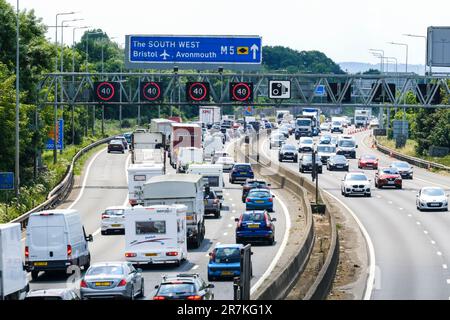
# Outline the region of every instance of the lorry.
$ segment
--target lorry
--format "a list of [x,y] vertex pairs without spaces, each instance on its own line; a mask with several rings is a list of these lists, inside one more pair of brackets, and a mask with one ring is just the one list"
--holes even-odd
[[313,120],[312,121],[311,117],[305,116],[300,116],[296,118],[295,123],[295,139],[298,140],[302,137],[304,136],[311,137],[313,136],[312,128],[312,124]]
[[321,114],[320,109],[314,108],[303,108],[302,112],[302,116],[306,116],[311,118],[312,122],[312,135],[314,136],[318,136],[320,131],[320,116]]
[[203,153],[203,148],[187,147],[181,147],[178,154],[176,167],[177,171],[177,173],[185,173],[188,168],[191,164],[199,163],[203,163],[204,162]]
[[184,147],[189,147],[202,148],[202,128],[198,125],[194,124],[190,124],[172,123],[172,130],[170,139],[169,152],[170,163],[175,170],[178,160],[179,148]]
[[215,191],[219,198],[223,198],[224,181],[223,176],[223,165],[217,164],[194,164],[190,165],[187,171],[188,174],[195,174],[203,176],[204,183],[209,185],[211,191]]
[[356,128],[367,127],[370,121],[371,117],[371,110],[369,109],[355,109],[354,118],[354,124]]
[[167,264],[172,263],[178,267],[183,261],[187,260],[186,218],[187,207],[184,205],[156,205],[147,207],[139,206],[126,209],[124,213],[125,219],[125,260],[134,264]]
[[9,223],[7,224],[0,224],[0,300],[18,300],[23,299],[26,294],[29,290],[27,275],[24,269],[23,254],[21,239],[21,227],[19,223]]
[[212,126],[212,125],[216,123],[220,123],[221,119],[221,111],[220,107],[214,106],[201,106],[199,109],[199,121],[205,125],[209,130]]
[[206,135],[203,144],[204,159],[209,159],[213,156],[216,151],[221,151],[224,149],[224,145],[223,140],[225,139],[221,136],[215,135]]
[[172,127],[171,124],[176,122],[168,119],[157,118],[159,119],[152,119],[150,125],[149,131],[153,133],[160,133],[164,134],[165,138],[166,141],[170,141],[170,135],[172,131]]
[[128,191],[129,205],[133,206],[141,204],[139,200],[143,185],[154,176],[161,176],[165,174],[164,167],[163,163],[154,163],[148,162],[146,163],[140,163],[132,164],[127,168],[128,180]]
[[189,174],[183,175],[170,174],[163,176],[157,176],[152,178],[144,184],[141,199],[144,206],[184,204],[187,208],[186,217],[186,221],[187,227],[186,232],[188,244],[196,248],[200,247],[204,238],[205,234],[204,207],[204,181],[202,176]]

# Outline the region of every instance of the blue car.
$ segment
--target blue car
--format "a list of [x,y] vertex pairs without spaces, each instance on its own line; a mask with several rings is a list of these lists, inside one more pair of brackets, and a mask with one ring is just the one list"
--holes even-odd
[[248,194],[246,200],[246,210],[267,210],[271,212],[273,212],[273,200],[275,196],[271,194],[270,190],[266,189],[252,189]]
[[246,163],[236,163],[233,167],[231,171],[230,170],[229,181],[232,185],[233,184],[237,181],[243,183],[248,179],[254,179],[254,173],[250,164]]
[[277,220],[271,217],[267,211],[247,211],[242,214],[240,218],[234,219],[237,223],[236,234],[236,243],[253,242],[265,242],[271,245],[275,244],[275,227],[273,223]]
[[123,136],[126,139],[127,143],[131,145],[132,141],[132,133],[130,132],[126,133],[124,133]]
[[235,277],[240,276],[240,251],[244,246],[241,244],[223,244],[221,245],[217,245],[211,253],[209,254],[210,258],[208,265],[208,281],[212,281],[216,279],[232,279]]

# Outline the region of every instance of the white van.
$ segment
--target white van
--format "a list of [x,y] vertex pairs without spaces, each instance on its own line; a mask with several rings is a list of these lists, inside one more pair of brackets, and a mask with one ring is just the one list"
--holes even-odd
[[125,257],[126,261],[136,264],[159,264],[174,263],[178,267],[182,261],[187,259],[186,217],[187,206],[178,204],[169,206],[165,205],[158,205],[146,207],[138,206],[125,210]]
[[179,147],[179,152],[177,160],[177,164],[176,168],[178,173],[185,173],[187,169],[190,164],[201,163],[203,163],[204,160],[203,155],[203,149],[201,148],[189,147],[181,147],[180,149]]
[[189,174],[197,174],[202,175],[205,183],[209,185],[210,189],[216,192],[219,198],[223,198],[223,190],[224,186],[223,173],[223,165],[217,164],[191,164],[187,172]]
[[34,213],[29,216],[26,232],[25,263],[27,271],[31,272],[32,279],[36,280],[40,271],[65,270],[72,265],[83,266],[85,270],[90,266],[91,257],[88,247],[88,243],[93,241],[92,235],[87,236],[79,215],[77,210],[61,209],[59,210],[51,210]]
[[211,159],[216,151],[224,151],[223,136],[212,135],[208,135],[205,139],[204,144],[204,155],[205,159]]
[[127,168],[128,176],[128,184],[129,202],[132,206],[140,204],[139,199],[139,195],[145,182],[146,182],[151,178],[155,176],[159,176],[164,175],[164,164],[142,163],[144,164],[132,164]]

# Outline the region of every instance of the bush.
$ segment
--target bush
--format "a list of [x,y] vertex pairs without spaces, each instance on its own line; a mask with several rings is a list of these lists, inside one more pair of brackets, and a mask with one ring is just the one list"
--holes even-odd
[[122,126],[120,127],[125,128],[131,128],[131,126],[132,126],[130,121],[127,119],[126,119],[122,121]]

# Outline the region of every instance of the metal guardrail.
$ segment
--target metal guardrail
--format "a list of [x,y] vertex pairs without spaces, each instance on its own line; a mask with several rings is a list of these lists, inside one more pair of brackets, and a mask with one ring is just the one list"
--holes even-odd
[[53,208],[66,198],[70,193],[72,189],[74,173],[73,173],[75,162],[84,154],[94,148],[100,145],[108,142],[113,139],[113,137],[109,137],[93,143],[85,147],[79,151],[77,153],[72,160],[71,164],[67,168],[66,173],[59,184],[52,190],[49,193],[46,201],[11,221],[11,223],[20,223],[23,229],[24,227],[25,229],[29,216],[33,213]]
[[405,161],[415,166],[427,169],[437,169],[445,171],[450,172],[450,167],[440,164],[413,157],[402,154],[394,150],[389,148],[382,145],[374,138],[374,142],[377,149],[379,151],[383,153],[391,156],[395,158],[400,160]]

